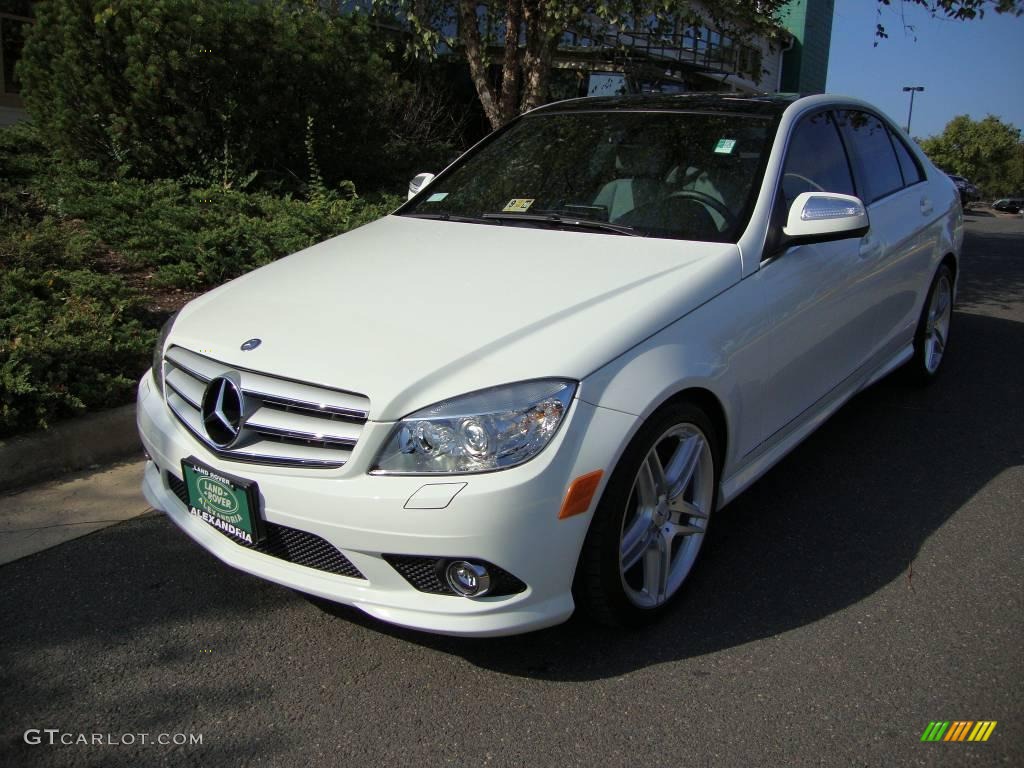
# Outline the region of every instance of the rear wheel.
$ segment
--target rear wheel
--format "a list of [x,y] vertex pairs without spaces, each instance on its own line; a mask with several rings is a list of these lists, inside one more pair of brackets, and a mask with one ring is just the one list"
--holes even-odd
[[943,264],[935,275],[918,324],[914,342],[914,355],[909,364],[909,371],[919,384],[929,384],[938,374],[947,350],[951,325],[953,296],[953,275],[949,266]]
[[640,625],[656,618],[680,591],[698,557],[717,498],[720,462],[719,441],[714,425],[705,412],[693,404],[681,403],[666,407],[649,420],[631,442],[612,475],[596,511],[581,554],[575,587],[577,604],[600,622],[615,625]]

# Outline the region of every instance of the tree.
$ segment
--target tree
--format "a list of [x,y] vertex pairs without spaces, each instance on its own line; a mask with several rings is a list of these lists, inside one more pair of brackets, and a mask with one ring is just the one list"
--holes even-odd
[[[601,0],[366,0],[376,14],[407,26],[411,32],[409,51],[412,55],[433,57],[445,46],[465,58],[479,101],[493,129],[498,127],[522,112],[544,103],[556,51],[565,32],[573,32],[605,47],[617,45],[617,34],[677,35],[682,28],[707,26],[740,42],[757,37],[774,44],[783,33],[776,19],[788,0]],[[982,17],[987,10],[1018,15],[1024,12],[1024,0],[896,0],[901,4],[919,5],[952,19],[967,20]],[[492,80],[491,64],[500,65],[500,74]],[[876,35],[887,37],[883,24],[878,24]],[[879,8],[893,4],[893,0],[877,0]]]
[[[305,0],[50,0],[39,4],[19,68],[29,112],[48,144],[63,158],[94,161],[103,169],[149,178],[191,176],[228,185],[249,180],[258,170],[261,182],[292,187],[311,175],[333,184],[343,179],[376,185],[394,162],[388,143],[409,88],[399,80],[383,56],[383,44],[363,16],[338,17]],[[405,168],[391,175],[407,179]]]
[[979,121],[974,121],[967,114],[956,117],[947,124],[942,134],[924,139],[920,146],[934,163],[948,172],[968,178],[988,194],[994,196],[1014,194],[1021,183],[1020,174],[1021,154],[1024,150],[1024,146],[1020,142],[1020,130],[990,115]]
[[[965,21],[983,18],[987,11],[1018,16],[1024,15],[1024,0],[899,0],[895,3],[891,0],[877,0],[879,13],[881,15],[882,8],[897,4],[901,6],[918,6],[926,9],[935,17],[944,17],[951,20]],[[881,39],[888,37],[885,26],[880,22],[876,25],[876,36]]]
[[[787,0],[720,0],[708,3],[683,0],[484,0],[370,0],[376,14],[405,22],[411,30],[410,54],[433,57],[443,45],[465,57],[482,109],[495,129],[522,112],[544,103],[555,54],[564,33],[573,31],[602,45],[615,45],[616,33],[675,35],[683,28],[707,25],[737,41],[756,36],[776,41],[782,33],[774,17]],[[491,64],[500,64],[500,73],[495,83],[490,76]],[[501,52],[492,61],[492,50]]]

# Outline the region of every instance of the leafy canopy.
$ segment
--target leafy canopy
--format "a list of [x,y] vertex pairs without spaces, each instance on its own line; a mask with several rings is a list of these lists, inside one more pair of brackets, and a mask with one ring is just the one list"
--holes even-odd
[[1021,142],[1019,129],[990,115],[979,121],[974,121],[967,115],[960,115],[948,123],[941,134],[925,139],[921,142],[922,148],[934,163],[948,172],[966,177],[992,196],[1013,195],[1024,189],[1021,164],[1024,159],[1024,146]]
[[[709,26],[737,41],[757,37],[775,41],[782,31],[774,19],[787,0],[718,0],[709,4],[684,0],[474,0],[369,0],[374,13],[409,26],[408,53],[415,56],[435,57],[439,51],[450,50],[466,60],[479,100],[491,125],[496,128],[526,110],[542,104],[547,99],[547,86],[557,49],[567,31],[593,42],[594,50],[618,47],[617,33],[679,37],[684,28]],[[491,78],[490,65],[500,64],[500,73],[496,80]]]

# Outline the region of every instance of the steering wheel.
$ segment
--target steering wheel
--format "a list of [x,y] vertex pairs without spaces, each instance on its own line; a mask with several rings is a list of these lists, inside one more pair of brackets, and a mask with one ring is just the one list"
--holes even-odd
[[704,205],[720,215],[724,221],[725,225],[725,229],[730,229],[736,224],[736,219],[733,213],[718,199],[708,194],[694,190],[682,190],[671,193],[668,199],[680,198],[691,199]]

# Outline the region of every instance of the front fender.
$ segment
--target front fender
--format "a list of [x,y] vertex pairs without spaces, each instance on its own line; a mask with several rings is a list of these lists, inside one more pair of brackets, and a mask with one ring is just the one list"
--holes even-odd
[[759,273],[755,273],[670,325],[588,376],[581,382],[579,397],[591,404],[639,416],[635,430],[664,403],[688,389],[703,389],[718,401],[725,418],[726,453],[722,476],[727,476],[731,465],[761,442],[761,402],[764,395],[765,372],[769,370],[770,345],[763,342],[770,329],[760,286]]

